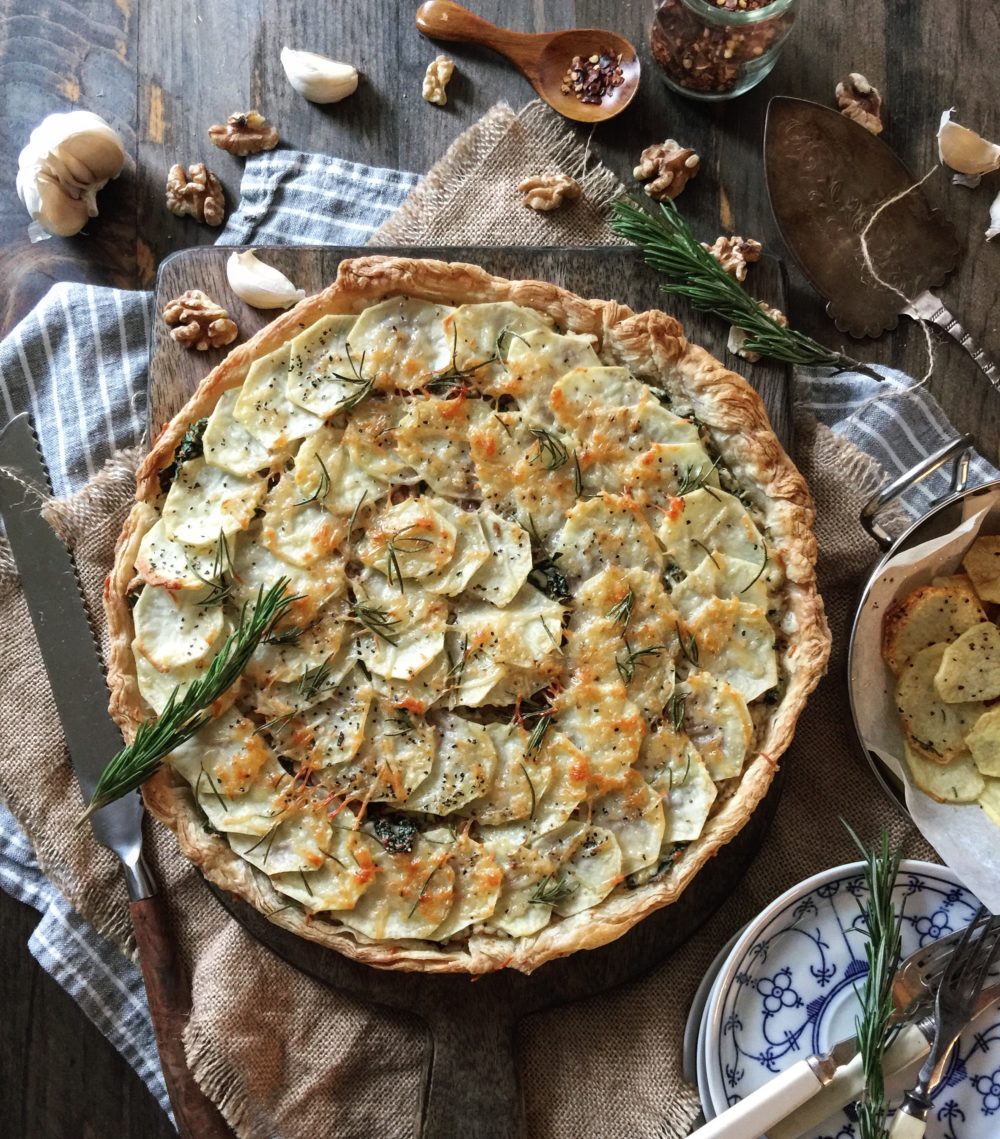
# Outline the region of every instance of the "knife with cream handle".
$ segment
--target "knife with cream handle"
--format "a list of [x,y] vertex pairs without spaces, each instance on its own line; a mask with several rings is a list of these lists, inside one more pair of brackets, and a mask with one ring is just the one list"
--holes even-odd
[[[864,1087],[861,1059],[855,1037],[839,1041],[822,1057],[812,1056],[793,1065],[691,1135],[688,1139],[756,1139],[766,1133],[768,1139],[797,1139],[810,1135],[840,1109],[857,1099]],[[929,1053],[934,1032],[934,1017],[925,1004],[920,1019],[905,1023],[882,1060],[888,1098],[898,1098],[911,1083],[916,1070]],[[1000,999],[1000,984],[993,984],[978,996],[970,1023]],[[934,1074],[934,1084],[940,1082],[946,1066],[946,1057]]]
[[836,1078],[838,1070],[850,1061],[857,1051],[855,1039],[851,1038],[840,1042],[824,1056],[811,1056],[796,1063],[692,1133],[689,1139],[756,1139],[770,1129],[776,1121],[783,1119],[819,1093]]
[[[864,1083],[861,1055],[855,1049],[855,1054],[814,1097],[805,1102],[786,1117],[767,1127],[767,1139],[799,1139],[813,1134],[835,1114],[860,1096]],[[929,1035],[933,1030],[933,1015],[928,1015],[919,1022],[905,1025],[898,1034],[883,1058],[883,1072],[889,1100],[898,1099],[911,1083],[930,1047]]]

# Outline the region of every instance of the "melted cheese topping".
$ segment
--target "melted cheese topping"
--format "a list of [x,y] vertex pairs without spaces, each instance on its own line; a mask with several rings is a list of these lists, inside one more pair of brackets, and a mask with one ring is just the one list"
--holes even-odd
[[751,706],[779,682],[774,636],[782,571],[755,521],[695,422],[677,416],[624,367],[604,365],[594,338],[563,334],[539,314],[505,302],[451,308],[397,296],[355,315],[325,317],[252,366],[242,387],[223,393],[205,428],[202,456],[183,462],[139,550],[134,652],[140,693],[155,712],[208,668],[243,607],[282,577],[297,598],[202,730],[169,758],[215,829],[293,904],[369,938],[522,937],[599,904],[607,895],[669,872],[678,845],[697,839],[716,804],[717,784],[740,777],[755,739]]

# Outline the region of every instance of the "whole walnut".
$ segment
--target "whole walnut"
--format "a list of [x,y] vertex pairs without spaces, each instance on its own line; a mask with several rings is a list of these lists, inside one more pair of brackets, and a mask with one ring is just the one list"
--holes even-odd
[[231,114],[224,124],[214,124],[208,130],[208,135],[213,144],[238,157],[242,157],[273,149],[279,141],[279,131],[256,110]]
[[167,304],[162,311],[163,320],[171,327],[170,337],[186,347],[202,351],[227,345],[233,342],[238,334],[238,327],[225,310],[200,290],[194,289],[185,292]]
[[676,140],[668,139],[663,143],[650,146],[642,152],[639,163],[633,170],[634,177],[641,181],[649,180],[644,188],[646,194],[657,200],[676,198],[684,189],[688,181],[697,174],[701,159],[692,149],[681,146]]
[[225,195],[220,181],[202,162],[188,166],[186,173],[182,164],[173,165],[168,174],[166,189],[166,205],[171,212],[179,216],[190,215],[198,221],[214,226],[222,225],[225,215]]

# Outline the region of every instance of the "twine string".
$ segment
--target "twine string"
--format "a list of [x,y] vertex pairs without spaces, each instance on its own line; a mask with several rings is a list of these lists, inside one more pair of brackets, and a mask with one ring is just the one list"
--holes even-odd
[[[868,239],[876,223],[885,211],[924,185],[941,166],[935,165],[920,179],[879,204],[866,223],[860,234],[860,248],[865,269],[877,283],[899,297],[907,305],[911,305],[915,300],[892,282],[882,277],[875,266]],[[908,395],[922,387],[928,382],[934,370],[936,361],[936,349],[928,321],[921,317],[912,317],[920,327],[924,336],[927,355],[927,367],[922,377],[913,384],[892,389],[884,389],[865,400],[850,414],[849,421],[854,420],[871,404]]]

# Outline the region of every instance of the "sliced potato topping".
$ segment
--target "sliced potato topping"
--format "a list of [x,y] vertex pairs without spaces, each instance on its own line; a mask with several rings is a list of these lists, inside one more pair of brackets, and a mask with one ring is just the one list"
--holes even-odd
[[[608,896],[669,873],[679,847],[700,837],[716,805],[719,784],[738,779],[753,751],[755,701],[779,682],[775,627],[783,619],[781,561],[745,500],[721,489],[734,484],[709,430],[675,413],[626,367],[606,363],[600,337],[564,332],[548,317],[507,301],[453,306],[393,295],[356,314],[326,314],[250,366],[243,384],[222,394],[206,423],[201,452],[187,452],[138,553],[134,652],[140,694],[155,711],[206,671],[243,609],[282,578],[295,599],[201,730],[168,760],[217,832],[295,907],[351,930],[357,939],[524,938],[598,905]],[[922,680],[952,717],[966,704],[944,704],[975,671],[979,691],[988,688],[982,646],[970,638]],[[990,716],[978,704],[968,740],[982,781],[999,769]]]

